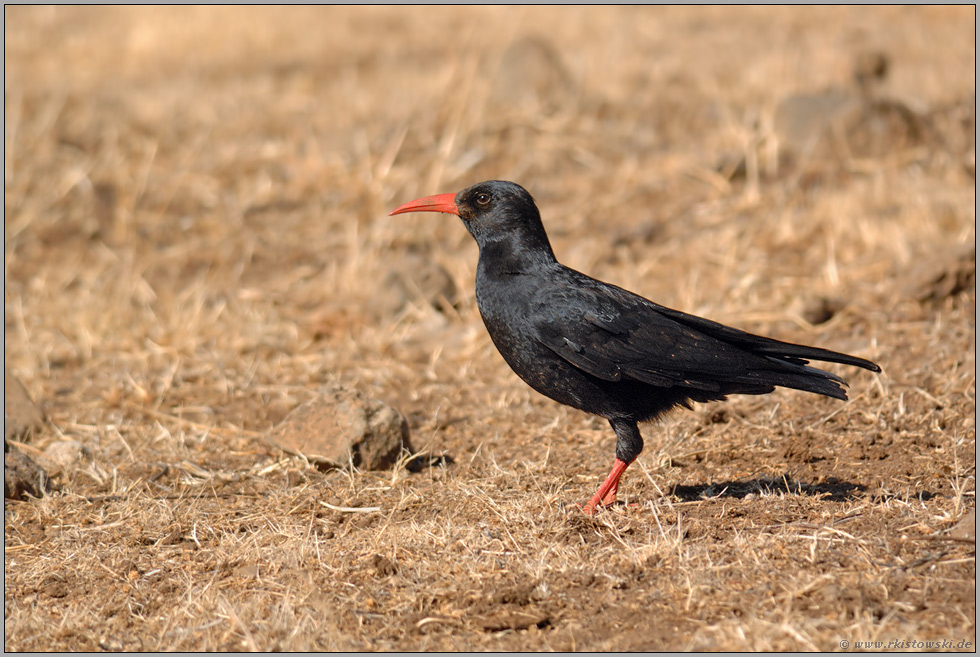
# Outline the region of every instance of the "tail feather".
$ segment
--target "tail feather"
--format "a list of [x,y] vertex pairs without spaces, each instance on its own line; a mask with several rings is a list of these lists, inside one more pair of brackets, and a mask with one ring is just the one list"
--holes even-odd
[[776,386],[790,388],[822,395],[845,401],[848,399],[846,392],[847,383],[844,379],[826,371],[806,365],[799,365],[794,368],[795,371],[767,371],[763,373],[763,377],[766,382]]
[[756,335],[709,320],[664,307],[658,305],[658,310],[672,319],[713,337],[756,354],[762,355],[803,366],[810,360],[836,363],[858,367],[875,372],[881,372],[880,366],[869,360],[830,350],[787,342]]
[[869,360],[830,350],[783,342],[767,338],[762,338],[768,342],[754,345],[753,351],[759,354],[803,365],[808,361],[813,360],[855,366],[875,372],[881,372],[881,367]]

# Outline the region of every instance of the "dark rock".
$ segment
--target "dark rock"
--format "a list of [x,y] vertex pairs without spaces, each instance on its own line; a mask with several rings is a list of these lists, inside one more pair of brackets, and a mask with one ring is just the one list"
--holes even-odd
[[25,454],[8,444],[5,439],[4,468],[4,498],[12,500],[23,500],[28,496],[39,498],[52,489],[50,480],[46,472]]

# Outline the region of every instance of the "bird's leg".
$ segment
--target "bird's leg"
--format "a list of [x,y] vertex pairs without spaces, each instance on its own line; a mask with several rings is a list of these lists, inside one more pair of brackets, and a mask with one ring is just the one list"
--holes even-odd
[[[603,506],[609,506],[613,504],[617,501],[617,496],[620,478],[618,475],[612,482],[612,484],[607,493],[602,497],[601,504]],[[619,469],[620,476],[630,464],[626,464],[623,468],[617,468],[618,463],[624,463],[617,460],[614,464],[613,470]],[[610,477],[612,474],[611,470]]]
[[617,435],[617,442],[616,457],[612,470],[591,500],[583,506],[583,511],[588,515],[592,515],[597,506],[609,506],[616,501],[619,483],[622,474],[641,452],[643,447],[643,442],[636,421],[615,418],[609,420],[612,427]]
[[583,512],[589,515],[593,515],[597,506],[608,506],[615,502],[620,478],[623,473],[629,464],[616,457],[612,470],[591,500],[583,506]]

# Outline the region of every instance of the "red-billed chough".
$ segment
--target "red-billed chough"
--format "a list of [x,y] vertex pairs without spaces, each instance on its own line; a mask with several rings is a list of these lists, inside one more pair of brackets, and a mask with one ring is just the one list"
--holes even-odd
[[810,360],[840,363],[880,372],[879,366],[868,360],[827,350],[765,338],[656,304],[627,290],[596,280],[557,262],[533,198],[523,187],[507,181],[486,181],[457,193],[425,197],[397,207],[391,214],[423,211],[457,214],[480,246],[475,288],[478,307],[494,344],[510,367],[535,390],[559,402],[608,419],[617,436],[616,457],[610,474],[583,510],[591,515],[597,507],[615,503],[620,477],[643,448],[638,422],[654,419],[674,407],[725,399],[728,394],[766,394],[781,386],[846,400],[843,378],[807,365]]

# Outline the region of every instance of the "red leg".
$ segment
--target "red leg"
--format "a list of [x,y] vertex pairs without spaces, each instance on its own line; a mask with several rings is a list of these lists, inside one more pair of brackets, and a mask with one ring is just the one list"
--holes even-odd
[[612,470],[591,500],[583,506],[583,512],[589,515],[593,515],[597,506],[607,506],[615,502],[620,478],[623,473],[629,464],[616,457]]

